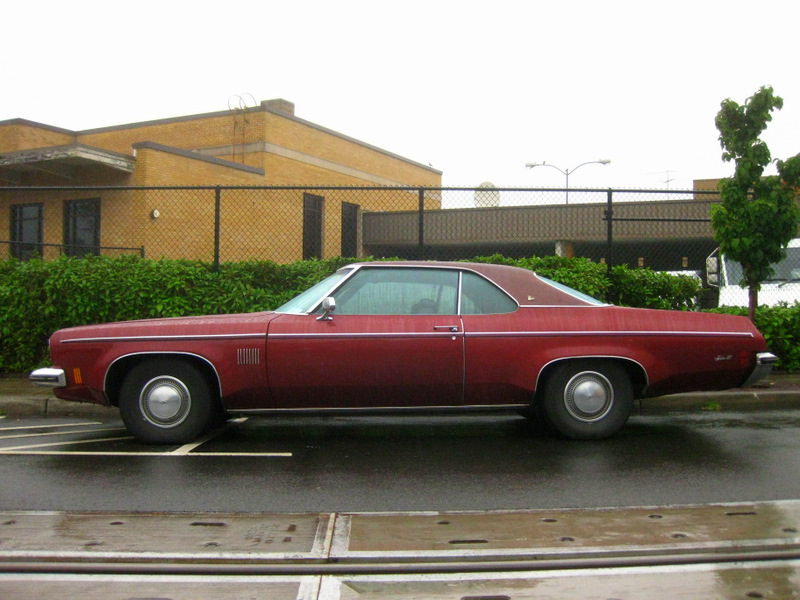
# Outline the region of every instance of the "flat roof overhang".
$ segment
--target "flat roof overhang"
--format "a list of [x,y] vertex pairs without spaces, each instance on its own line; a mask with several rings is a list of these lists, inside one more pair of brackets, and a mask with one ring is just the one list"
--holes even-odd
[[45,174],[67,180],[76,179],[78,170],[90,166],[123,173],[133,173],[135,165],[135,157],[79,144],[68,145],[26,150],[3,154],[0,154],[0,182],[15,184],[21,183],[23,176],[27,174]]

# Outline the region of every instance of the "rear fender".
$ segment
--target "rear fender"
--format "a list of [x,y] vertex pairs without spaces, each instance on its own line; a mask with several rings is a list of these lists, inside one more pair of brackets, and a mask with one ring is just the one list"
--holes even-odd
[[637,361],[627,357],[608,355],[583,355],[581,356],[572,356],[554,359],[543,366],[539,371],[536,382],[536,393],[538,394],[544,387],[546,381],[549,376],[557,366],[566,362],[572,362],[584,360],[605,361],[616,363],[623,367],[628,375],[632,384],[634,397],[642,397],[649,384],[649,380],[647,372],[643,365]]

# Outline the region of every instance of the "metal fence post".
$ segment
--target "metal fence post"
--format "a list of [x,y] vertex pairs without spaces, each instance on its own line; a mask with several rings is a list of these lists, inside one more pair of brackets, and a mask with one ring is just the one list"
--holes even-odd
[[[614,262],[613,233],[613,194],[612,189],[609,188],[607,192],[607,207],[605,212],[605,216],[607,223],[606,272],[610,280],[611,270]],[[611,303],[611,290],[608,291],[606,300]]]
[[418,206],[419,204],[418,213],[418,251],[419,259],[423,261],[425,257],[424,236],[424,199],[425,189],[421,187],[418,192]]
[[218,272],[220,263],[220,224],[221,202],[221,186],[217,186],[215,189],[215,221],[214,225],[215,229],[214,234],[214,270]]
[[611,268],[613,261],[613,193],[611,189],[608,189],[607,194],[607,208],[605,212],[605,219],[607,222],[607,243],[606,262],[609,269]]

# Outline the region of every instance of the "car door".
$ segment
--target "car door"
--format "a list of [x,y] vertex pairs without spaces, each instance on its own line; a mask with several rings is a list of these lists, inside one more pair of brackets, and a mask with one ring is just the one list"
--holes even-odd
[[282,314],[270,323],[267,345],[268,381],[277,408],[398,408],[461,405],[463,398],[464,374],[464,342],[462,322],[457,313],[458,271],[454,269],[392,266],[363,266],[332,293],[336,303],[336,310],[326,317],[319,310],[309,314]]
[[524,335],[525,326],[517,302],[492,282],[474,272],[464,272],[462,277],[460,310],[465,331],[465,404],[475,406],[494,406],[525,405],[531,401],[531,394],[535,381],[529,360],[535,343],[531,337]]

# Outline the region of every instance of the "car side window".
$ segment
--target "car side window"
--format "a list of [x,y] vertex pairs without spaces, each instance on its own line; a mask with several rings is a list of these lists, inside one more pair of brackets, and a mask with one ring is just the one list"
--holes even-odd
[[473,272],[464,272],[462,282],[461,314],[468,315],[503,314],[516,311],[518,307],[516,302],[503,291],[491,282]]
[[336,314],[357,315],[439,315],[457,314],[458,271],[450,269],[391,267],[377,268],[363,267],[339,288],[334,294],[336,301]]

